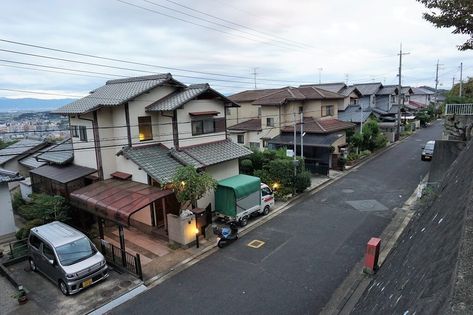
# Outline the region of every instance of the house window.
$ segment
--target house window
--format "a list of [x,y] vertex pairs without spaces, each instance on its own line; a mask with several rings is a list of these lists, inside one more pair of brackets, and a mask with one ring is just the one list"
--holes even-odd
[[74,125],[69,126],[71,127],[71,133],[72,137],[77,137],[79,136],[78,131],[78,126]]
[[391,100],[391,103],[396,103],[396,95],[392,95],[390,96]]
[[358,105],[359,103],[359,99],[351,99],[352,102],[350,103],[353,105]]
[[322,106],[321,111],[321,115],[322,117],[329,116],[333,116],[334,112],[334,105],[325,105],[327,106]]
[[226,110],[226,115],[229,116],[231,115],[231,108],[227,107]]
[[268,141],[267,140],[263,140],[262,143],[263,148],[269,147],[268,146]]
[[87,141],[87,130],[86,126],[79,126],[79,137],[80,141],[88,142]]
[[142,141],[152,140],[153,138],[152,130],[151,117],[149,116],[138,117],[139,137],[139,140]]
[[259,107],[258,110],[258,118],[261,118],[262,113],[261,112],[261,107]]
[[244,135],[237,135],[237,143],[242,144],[244,144]]
[[303,113],[303,106],[299,106],[298,112],[299,114]]
[[196,120],[192,121],[192,135],[198,135],[212,133],[216,132],[215,129],[215,122],[213,118],[209,118],[209,119]]
[[274,127],[274,118],[266,118],[266,125],[272,127]]

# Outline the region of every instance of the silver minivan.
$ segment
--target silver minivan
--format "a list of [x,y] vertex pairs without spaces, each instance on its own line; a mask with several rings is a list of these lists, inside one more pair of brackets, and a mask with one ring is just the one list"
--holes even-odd
[[61,222],[55,221],[44,225],[32,228],[30,234],[28,241],[29,255],[29,263],[32,271],[39,271],[55,283],[64,295],[74,294],[87,287],[108,277],[108,270],[104,256],[98,251],[94,245],[84,234],[73,228]]

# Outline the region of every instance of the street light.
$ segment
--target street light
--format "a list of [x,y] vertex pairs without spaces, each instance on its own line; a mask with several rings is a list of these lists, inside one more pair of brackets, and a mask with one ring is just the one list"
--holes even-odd
[[199,230],[196,226],[195,230],[196,242],[196,248],[199,248],[199,237],[198,239],[199,234]]

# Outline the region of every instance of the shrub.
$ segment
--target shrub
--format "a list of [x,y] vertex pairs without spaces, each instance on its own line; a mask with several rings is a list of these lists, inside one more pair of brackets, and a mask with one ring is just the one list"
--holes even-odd
[[68,216],[68,205],[64,197],[56,195],[52,196],[44,194],[32,194],[31,201],[20,206],[18,212],[21,216],[27,220],[31,220],[40,219],[45,223],[57,220],[58,221],[67,221],[69,217]]
[[358,159],[359,158],[359,154],[358,154],[355,152],[350,152],[347,157],[348,162],[349,161],[353,161]]
[[296,192],[299,193],[300,193],[306,190],[311,184],[311,176],[310,172],[306,171],[305,171],[298,173],[295,180],[295,184]]
[[240,161],[240,169],[241,173],[249,175],[252,175],[254,171],[252,159],[244,159]]
[[12,198],[12,207],[15,212],[18,212],[20,207],[25,204],[25,202],[22,197],[21,194],[22,193],[17,192],[16,194],[15,192]]
[[383,148],[387,145],[388,141],[385,135],[381,133],[379,133],[376,137],[375,142],[375,146],[377,149],[382,148]]
[[45,222],[41,219],[32,219],[34,220],[27,221],[25,225],[16,232],[16,235],[15,235],[18,240],[24,239],[28,237],[31,229],[37,226],[43,225]]

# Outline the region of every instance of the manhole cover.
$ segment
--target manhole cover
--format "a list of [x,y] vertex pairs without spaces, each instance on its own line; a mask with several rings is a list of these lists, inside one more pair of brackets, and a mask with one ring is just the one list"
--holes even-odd
[[342,192],[347,194],[352,193],[355,191],[352,189],[343,189]]
[[376,200],[353,200],[351,201],[345,201],[354,208],[359,211],[385,211],[389,209]]
[[258,240],[254,240],[249,243],[246,245],[252,248],[259,248],[265,244],[265,242],[263,241]]

